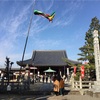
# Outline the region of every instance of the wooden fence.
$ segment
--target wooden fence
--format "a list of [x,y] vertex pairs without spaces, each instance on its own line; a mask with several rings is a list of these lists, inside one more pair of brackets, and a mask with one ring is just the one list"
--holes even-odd
[[73,78],[71,84],[72,85],[72,89],[78,90],[83,89],[91,89],[92,87],[93,84],[94,86],[94,81],[83,81],[82,82],[81,77],[79,81],[75,81]]

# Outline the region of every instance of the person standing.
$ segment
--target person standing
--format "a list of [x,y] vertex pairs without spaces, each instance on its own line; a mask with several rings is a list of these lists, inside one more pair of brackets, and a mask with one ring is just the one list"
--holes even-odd
[[45,80],[44,74],[42,80],[44,84],[44,78]]
[[59,91],[60,95],[62,95],[63,97],[64,93],[64,81],[61,77],[59,84]]
[[48,81],[48,76],[46,76],[46,84]]
[[57,97],[59,94],[59,82],[55,76],[55,78],[53,83],[54,85],[54,92],[56,95]]

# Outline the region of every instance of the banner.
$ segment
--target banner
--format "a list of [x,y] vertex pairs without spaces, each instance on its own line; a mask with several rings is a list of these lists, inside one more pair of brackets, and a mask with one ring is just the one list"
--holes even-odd
[[76,66],[74,66],[74,76],[76,76]]
[[85,70],[83,64],[81,67],[81,78],[85,78],[84,77]]

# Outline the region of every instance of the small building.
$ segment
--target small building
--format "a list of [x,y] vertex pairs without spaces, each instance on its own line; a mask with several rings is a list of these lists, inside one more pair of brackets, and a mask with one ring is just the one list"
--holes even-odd
[[[17,64],[20,66],[25,68],[26,64],[27,66],[27,63],[30,68],[35,67],[37,68],[35,72],[36,73],[40,72],[38,73],[43,74],[44,74],[44,70],[46,70],[50,67],[52,69],[56,71],[56,73],[60,73],[61,71],[62,75],[68,74],[67,73],[67,68],[68,68],[72,67],[70,66],[66,63],[64,59],[65,59],[65,58],[69,60],[67,61],[69,61],[76,65],[77,64],[79,64],[79,62],[68,59],[67,55],[65,50],[48,50],[44,51],[38,50],[34,50],[36,51],[33,51],[32,57],[29,59],[22,61],[24,62],[20,61],[17,61]],[[32,69],[31,72],[33,71]]]

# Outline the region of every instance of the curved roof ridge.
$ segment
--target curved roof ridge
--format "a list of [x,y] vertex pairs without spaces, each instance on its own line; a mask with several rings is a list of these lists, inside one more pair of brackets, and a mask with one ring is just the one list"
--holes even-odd
[[56,51],[54,52],[61,51],[65,51],[66,53],[66,50],[33,50],[33,52],[35,51],[38,52],[42,51],[41,52],[43,51],[44,52],[48,51],[49,53],[49,51],[53,52]]

